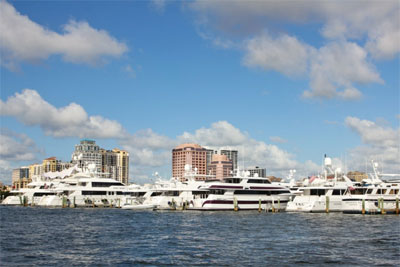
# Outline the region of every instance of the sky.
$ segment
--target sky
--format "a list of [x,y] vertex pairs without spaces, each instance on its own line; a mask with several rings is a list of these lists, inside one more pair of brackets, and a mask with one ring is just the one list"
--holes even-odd
[[259,166],[267,169],[267,174],[286,178],[290,169],[296,169],[298,178],[315,174],[319,171],[325,154],[333,158],[334,165],[344,170],[371,171],[371,160],[379,162],[382,172],[400,174],[400,78],[400,5],[398,1],[312,1],[195,1],[0,1],[0,181],[10,185],[12,169],[40,162],[45,158],[54,156],[63,161],[70,161],[75,146],[82,138],[91,138],[104,149],[121,148],[130,152],[130,182],[141,183],[152,181],[155,171],[165,178],[171,177],[171,150],[180,143],[196,143],[212,149],[238,149],[239,165],[244,167]]

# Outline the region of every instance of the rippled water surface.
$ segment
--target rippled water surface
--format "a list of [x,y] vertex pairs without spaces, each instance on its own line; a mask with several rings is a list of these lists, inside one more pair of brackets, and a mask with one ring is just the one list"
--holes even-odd
[[51,266],[92,265],[126,265],[180,266],[197,265],[228,266],[253,266],[328,265],[366,266],[376,265],[399,266],[400,258],[400,217],[395,215],[373,216],[338,214],[312,214],[237,212],[143,212],[115,209],[47,209],[35,207],[10,207],[0,206],[0,266],[43,265]]

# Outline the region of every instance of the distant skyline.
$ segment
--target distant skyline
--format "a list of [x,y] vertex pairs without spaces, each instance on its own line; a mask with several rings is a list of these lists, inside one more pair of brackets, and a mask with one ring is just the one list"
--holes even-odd
[[400,173],[400,24],[400,2],[394,1],[215,1],[0,1],[0,182],[11,184],[11,170],[54,156],[63,161],[69,161],[75,145],[83,138],[93,139],[101,147],[107,149],[118,147],[130,153],[130,181],[142,183],[150,180],[157,170],[165,179],[171,176],[171,151],[177,144],[189,142],[216,149],[225,148],[239,150],[238,165],[266,167],[267,175],[286,177],[291,169],[296,169],[298,178],[314,174],[320,170],[324,153],[333,158],[335,166],[350,170],[371,171],[370,160],[379,162],[384,172]]

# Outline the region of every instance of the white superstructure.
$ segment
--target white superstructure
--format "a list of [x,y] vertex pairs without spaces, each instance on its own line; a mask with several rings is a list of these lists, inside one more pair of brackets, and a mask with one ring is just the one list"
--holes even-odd
[[249,177],[248,172],[240,172],[239,169],[234,177],[226,178],[222,181],[208,181],[201,185],[196,192],[193,192],[193,200],[189,204],[189,209],[202,210],[262,210],[284,210],[292,194],[287,187],[271,183],[268,178],[254,177]]
[[305,186],[298,188],[293,200],[289,202],[286,208],[286,211],[293,212],[338,212],[342,210],[342,199],[346,196],[348,188],[354,186],[353,182],[343,174],[340,168],[338,168],[333,171],[331,158],[325,157],[324,164],[324,171],[321,175],[310,178]]
[[[365,213],[369,214],[380,213],[384,214],[387,213],[399,213],[400,185],[399,174],[381,174],[378,170],[378,164],[372,161],[373,171],[370,175],[370,179],[363,180],[364,189],[361,193],[354,190],[349,190],[349,194],[343,198],[342,209],[344,213]],[[390,181],[383,181],[382,177],[394,177],[398,178]]]

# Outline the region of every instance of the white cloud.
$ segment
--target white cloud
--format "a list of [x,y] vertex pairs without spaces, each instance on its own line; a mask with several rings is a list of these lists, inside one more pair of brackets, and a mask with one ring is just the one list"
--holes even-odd
[[397,25],[391,21],[386,20],[378,25],[378,26],[373,28],[373,29],[369,34],[369,39],[366,45],[367,50],[372,54],[374,58],[381,59],[388,59],[393,58],[396,54],[400,52],[400,34],[398,12],[397,15]]
[[7,185],[11,185],[12,170],[19,167],[22,162],[27,162],[38,159],[45,154],[43,150],[38,148],[34,141],[25,134],[16,133],[8,129],[4,128],[0,128],[0,181]]
[[274,70],[283,73],[288,76],[304,74],[307,69],[307,61],[310,47],[309,46],[298,41],[295,37],[284,34],[275,39],[272,38],[265,33],[255,37],[245,42],[245,55],[243,61],[246,66],[255,67],[260,67],[265,70]]
[[104,62],[104,57],[118,57],[128,50],[127,46],[123,43],[118,41],[104,30],[100,30],[93,28],[86,22],[69,21],[63,28],[63,34],[52,31],[34,22],[27,17],[21,14],[11,5],[5,1],[0,1],[0,42],[1,64],[11,69],[17,68],[18,62],[23,61],[34,62],[46,59],[53,55],[61,55],[65,61],[76,63],[96,64]]
[[359,134],[362,140],[365,144],[384,147],[395,147],[399,145],[400,137],[400,129],[396,130],[392,128],[379,125],[377,123],[367,120],[362,120],[358,118],[354,117],[347,117],[345,121],[347,126],[358,134]]
[[383,164],[387,171],[400,173],[400,128],[394,129],[385,125],[384,126],[368,120],[364,120],[354,117],[347,117],[345,121],[346,125],[353,131],[359,135],[363,143],[363,145],[356,147],[350,151],[350,156],[352,164],[360,170],[364,170],[366,161],[374,160]]
[[154,167],[161,167],[171,163],[171,152],[172,148],[168,151],[159,151],[153,150],[149,148],[143,148],[139,149],[131,147],[128,151],[130,152],[133,167],[141,166]]
[[190,4],[191,9],[195,11],[198,18],[198,22],[208,27],[211,27],[223,34],[241,33],[247,35],[259,34],[266,29],[277,31],[285,31],[287,26],[294,24],[298,26],[313,24],[322,24],[321,33],[323,37],[330,39],[360,39],[366,36],[373,39],[374,34],[378,29],[382,30],[390,27],[398,29],[398,16],[400,7],[397,0],[374,1],[372,0],[356,0],[344,2],[340,0],[325,1],[313,0],[299,0],[295,2],[291,1],[272,0],[268,1],[254,1],[250,3],[245,1],[235,1],[227,5],[223,2],[217,1],[195,1]]
[[166,4],[166,0],[151,0],[150,2],[152,7],[158,12],[163,13],[165,10]]
[[126,148],[145,149],[160,150],[165,149],[169,149],[177,145],[177,142],[173,140],[168,137],[160,135],[156,133],[151,129],[143,129],[145,130],[140,130],[133,134],[128,136],[121,141],[121,144]]
[[278,136],[272,136],[269,138],[272,142],[279,143],[286,143],[289,142],[285,139]]
[[123,69],[123,71],[129,75],[129,77],[134,78],[136,78],[136,72],[132,67],[132,66],[128,64],[129,65],[126,65]]
[[38,154],[42,152],[40,149],[38,149],[34,141],[25,134],[19,134],[4,128],[1,128],[0,135],[0,158],[5,161],[28,161],[36,159]]
[[6,185],[11,185],[12,177],[12,171],[14,167],[10,164],[10,161],[4,160],[0,158],[0,182],[1,182]]
[[36,90],[26,89],[21,93],[17,93],[9,98],[4,102],[0,99],[0,116],[13,116],[26,125],[31,126],[38,126],[43,130],[46,135],[57,137],[78,137],[82,138],[86,137],[95,138],[120,138],[125,137],[126,133],[122,126],[117,122],[112,120],[106,119],[100,116],[89,116],[81,106],[75,103],[71,103],[67,106],[59,108],[55,107],[43,99]]
[[212,124],[210,128],[201,128],[195,131],[194,135],[185,131],[178,139],[181,143],[194,142],[198,143],[204,146],[234,146],[241,145],[247,138],[247,133],[243,133],[238,129],[231,124],[226,121],[220,121]]
[[[204,32],[213,32],[214,39],[224,39],[233,38],[237,44],[242,39],[244,55],[243,61],[246,66],[253,67],[259,67],[267,71],[272,70],[277,71],[289,76],[302,74],[310,80],[310,90],[304,91],[303,96],[308,98],[356,100],[362,96],[362,92],[355,85],[383,82],[372,63],[372,59],[391,59],[400,52],[400,27],[399,20],[400,6],[397,0],[379,1],[319,1],[302,0],[294,2],[290,1],[254,1],[250,3],[245,1],[235,1],[228,4],[218,1],[195,1],[189,5],[196,14],[199,27],[205,28]],[[295,36],[288,33],[293,25],[298,28],[316,25],[320,28],[318,33],[325,39],[321,47],[313,47],[300,40]],[[271,33],[278,38],[272,38],[264,33]]]
[[311,58],[310,83],[311,90],[305,91],[303,95],[308,98],[312,97],[325,98],[332,98],[337,97],[348,100],[361,98],[361,92],[354,87],[353,83],[364,84],[375,82],[382,83],[382,80],[372,64],[367,61],[367,53],[363,48],[354,43],[344,42],[339,43],[332,43],[319,49]]

